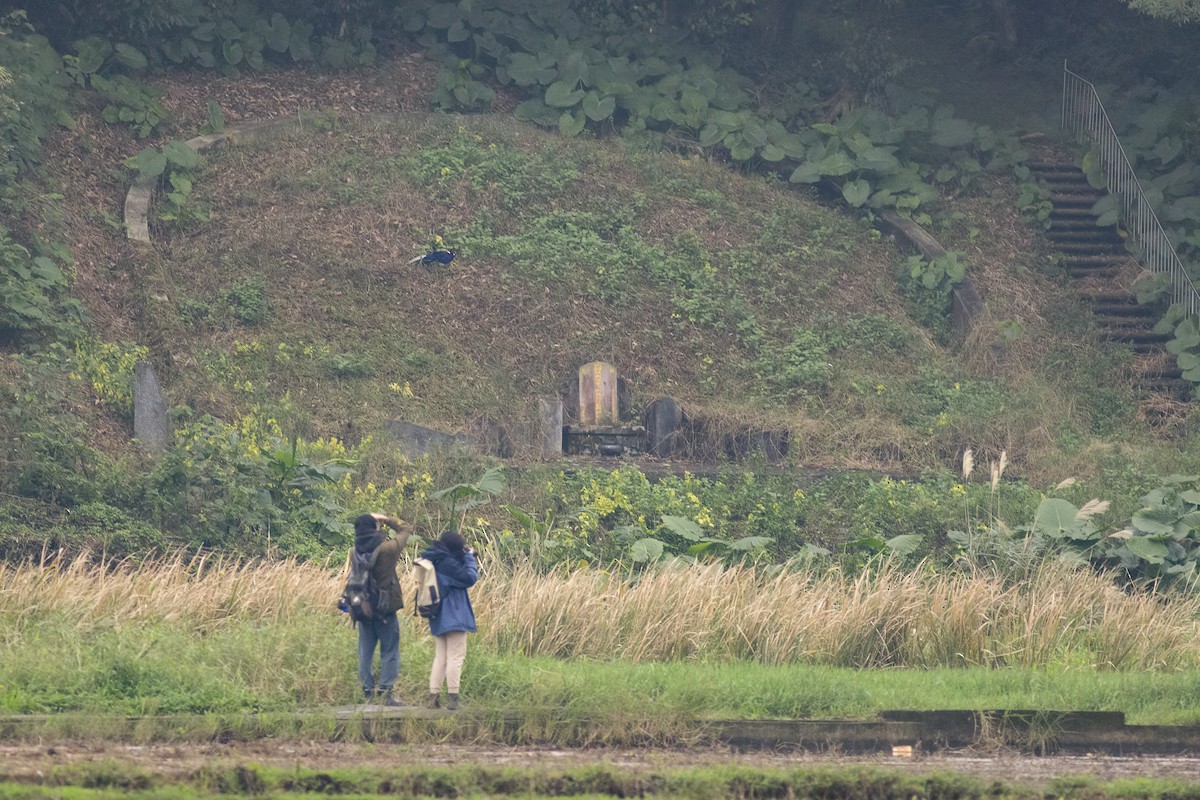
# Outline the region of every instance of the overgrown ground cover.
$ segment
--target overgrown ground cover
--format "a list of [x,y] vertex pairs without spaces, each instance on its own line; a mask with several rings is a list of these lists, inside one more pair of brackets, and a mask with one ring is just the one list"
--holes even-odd
[[[888,708],[1004,708],[1120,710],[1134,723],[1195,724],[1198,714],[1193,700],[1200,678],[1196,602],[1187,596],[1131,594],[1114,589],[1106,578],[1049,567],[1026,580],[1009,582],[988,574],[913,574],[885,566],[857,579],[824,570],[727,569],[710,565],[627,576],[591,570],[545,575],[527,568],[507,570],[484,552],[485,575],[474,596],[482,630],[473,638],[463,691],[470,702],[470,725],[437,732],[499,742],[621,743],[685,741],[696,720],[728,718],[865,718]],[[81,562],[3,568],[0,622],[6,657],[0,667],[3,708],[10,713],[59,713],[43,734],[139,736],[117,719],[125,714],[150,716],[140,735],[162,737],[331,735],[330,719],[294,712],[356,702],[353,632],[333,606],[340,582],[336,571],[298,562],[238,563],[210,559],[88,566]],[[401,691],[414,699],[422,696],[433,645],[413,617],[404,616]],[[522,715],[517,728],[489,723],[499,711]]]
[[923,800],[949,796],[971,800],[978,798],[1040,798],[1049,793],[1061,798],[1172,798],[1192,796],[1188,784],[1168,779],[1143,779],[1106,782],[1084,777],[1063,777],[1044,784],[1025,781],[991,781],[937,772],[906,774],[860,765],[814,767],[761,767],[750,765],[632,767],[613,764],[573,767],[529,767],[474,764],[470,766],[308,769],[255,765],[217,765],[200,768],[190,774],[166,776],[138,768],[95,764],[56,768],[32,781],[0,782],[0,797],[18,800],[65,797],[98,800],[117,797],[199,797],[245,795],[292,798],[401,796],[419,798],[460,797],[548,797],[761,798],[801,796],[837,800],[865,797]]
[[[793,457],[800,463],[894,464],[918,470],[949,466],[967,445],[994,454],[1007,447],[1022,473],[1061,469],[1065,438],[1087,439],[1134,420],[1136,402],[1119,381],[1096,386],[1094,376],[1119,372],[1122,352],[1093,344],[1045,372],[1034,366],[1053,356],[1054,339],[1088,340],[1086,318],[1039,255],[1033,239],[995,243],[1008,249],[1006,263],[986,264],[978,278],[994,308],[967,350],[939,342],[911,316],[896,276],[905,257],[879,240],[878,233],[766,179],[732,174],[725,165],[625,145],[560,139],[502,121],[435,116],[382,123],[326,118],[316,123],[328,129],[227,148],[196,176],[190,202],[215,218],[163,231],[164,252],[145,266],[145,336],[169,342],[182,367],[167,376],[180,401],[207,404],[225,416],[267,412],[304,437],[352,435],[340,410],[353,405],[361,431],[395,416],[461,431],[482,414],[520,420],[536,395],[566,391],[578,366],[598,357],[613,362],[631,383],[633,413],[660,394],[673,394],[716,427],[750,424],[791,430]],[[461,254],[449,268],[432,273],[403,264],[438,237]],[[944,234],[951,246],[989,236],[982,228],[948,219]]]
[[[1189,412],[1181,405],[1154,416],[1124,381],[1127,352],[1102,343],[1042,249],[1036,228],[1019,221],[1017,189],[1002,174],[968,170],[949,183],[929,226],[968,263],[988,310],[966,343],[946,337],[943,294],[913,296],[906,258],[870,226],[781,182],[662,141],[566,139],[498,118],[411,115],[392,121],[362,121],[358,109],[416,109],[433,86],[429,65],[402,54],[379,68],[316,78],[269,72],[254,79],[272,90],[254,93],[236,79],[170,75],[162,99],[183,138],[221,120],[204,109],[209,98],[235,121],[314,100],[343,110],[299,113],[311,124],[277,140],[235,142],[208,162],[180,168],[155,208],[156,251],[130,249],[115,218],[129,171],[114,165],[144,143],[102,122],[101,105],[80,107],[76,129],[52,141],[44,194],[61,194],[58,222],[79,249],[76,290],[106,335],[6,358],[3,427],[13,445],[1,531],[9,553],[29,554],[49,542],[127,552],[184,544],[321,557],[342,543],[349,515],[380,502],[421,515],[423,494],[478,475],[485,465],[414,466],[364,439],[394,416],[462,432],[486,416],[519,429],[537,394],[567,391],[578,364],[598,356],[612,360],[631,381],[633,410],[661,392],[678,396],[715,431],[789,429],[792,465],[879,469],[930,478],[918,485],[848,476],[813,487],[726,475],[724,488],[680,482],[676,501],[626,502],[638,479],[597,470],[577,480],[535,471],[501,498],[533,515],[527,524],[496,503],[479,511],[480,524],[520,542],[567,542],[550,560],[604,561],[635,543],[637,530],[664,539],[662,515],[711,515],[703,531],[728,541],[763,535],[781,560],[807,545],[836,550],[849,543],[851,567],[897,534],[927,537],[917,556],[946,552],[946,533],[963,526],[1023,525],[1063,477],[1082,479],[1067,495],[1078,508],[1095,496],[1113,503],[1099,529],[1119,530],[1166,474],[1192,472]],[[130,368],[151,352],[164,376],[181,446],[153,464],[128,446]],[[953,475],[967,446],[992,464],[1005,452],[1014,488],[995,496]],[[428,273],[402,264],[437,238],[462,250],[450,269]],[[114,170],[97,175],[91,157],[110,158]],[[510,108],[514,99],[501,89],[495,108]]]

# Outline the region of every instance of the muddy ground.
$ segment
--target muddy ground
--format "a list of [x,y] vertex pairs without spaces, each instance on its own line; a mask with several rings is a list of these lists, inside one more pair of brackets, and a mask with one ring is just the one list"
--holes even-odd
[[1200,757],[1121,757],[1099,756],[1034,757],[1006,752],[948,752],[910,757],[878,756],[839,756],[835,754],[751,752],[740,753],[725,749],[590,749],[518,748],[436,745],[382,745],[314,742],[263,742],[224,744],[137,745],[57,742],[53,743],[0,745],[0,779],[35,782],[54,768],[91,762],[126,765],[139,771],[166,776],[186,776],[201,767],[249,765],[320,770],[355,767],[383,769],[398,766],[435,766],[472,765],[559,768],[606,764],[641,771],[726,764],[770,768],[870,766],[916,774],[955,772],[984,780],[1042,786],[1059,777],[1088,776],[1102,781],[1138,777],[1170,778],[1200,784]]

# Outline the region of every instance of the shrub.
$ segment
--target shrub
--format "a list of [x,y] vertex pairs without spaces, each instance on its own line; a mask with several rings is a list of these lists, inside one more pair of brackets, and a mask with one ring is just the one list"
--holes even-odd
[[239,281],[225,291],[222,298],[229,313],[237,320],[247,325],[262,325],[269,318],[271,309],[264,279],[260,276],[250,276]]

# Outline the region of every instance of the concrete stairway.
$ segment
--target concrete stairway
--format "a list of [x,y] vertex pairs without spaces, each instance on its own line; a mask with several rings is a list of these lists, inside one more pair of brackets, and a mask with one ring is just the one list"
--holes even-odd
[[1162,305],[1139,305],[1134,295],[1118,278],[1118,274],[1130,265],[1131,259],[1115,226],[1098,226],[1091,207],[1106,194],[1091,187],[1082,171],[1069,161],[1049,161],[1029,165],[1032,172],[1050,191],[1053,208],[1048,234],[1081,295],[1090,301],[1097,320],[1109,340],[1127,344],[1135,355],[1135,385],[1144,392],[1166,394],[1180,400],[1191,399],[1191,383],[1182,379],[1174,357],[1164,349],[1170,335],[1157,333],[1152,329],[1167,309]]

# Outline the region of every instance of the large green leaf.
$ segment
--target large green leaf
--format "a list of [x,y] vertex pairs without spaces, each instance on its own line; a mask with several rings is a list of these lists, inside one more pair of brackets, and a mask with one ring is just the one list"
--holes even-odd
[[1172,222],[1200,222],[1200,197],[1190,196],[1175,199],[1160,206],[1160,216],[1163,221]]
[[1170,163],[1183,151],[1184,145],[1183,141],[1177,137],[1169,136],[1162,138],[1151,152],[1152,155],[1165,165]]
[[728,131],[710,122],[702,128],[699,137],[699,144],[703,147],[710,147],[722,141]]
[[548,106],[539,98],[533,98],[519,104],[514,111],[514,116],[518,119],[532,122],[544,126],[551,126],[556,124],[561,112]]
[[66,279],[65,275],[54,261],[50,258],[43,256],[38,256],[33,259],[33,271],[43,282],[57,285],[65,283]]
[[960,118],[947,117],[934,120],[930,132],[930,140],[933,144],[945,147],[960,147],[971,143],[975,139],[976,128],[975,124]]
[[871,186],[866,180],[858,179],[846,183],[842,188],[842,194],[847,203],[854,207],[860,207],[867,201],[871,194]]
[[896,156],[883,147],[871,147],[858,154],[856,161],[860,168],[870,170],[882,174],[890,174],[899,170],[901,165]]
[[725,137],[724,144],[729,148],[730,156],[736,160],[744,161],[753,157],[757,151],[755,146],[740,131],[732,133]]
[[1065,500],[1057,498],[1047,498],[1040,503],[1035,513],[1034,526],[1037,531],[1052,538],[1061,539],[1070,534],[1075,528],[1077,524],[1076,516],[1079,511],[1074,505]]
[[680,98],[680,103],[685,112],[693,117],[697,117],[707,111],[709,106],[709,102],[707,97],[699,91],[692,89],[685,89]]
[[921,546],[924,537],[918,534],[902,534],[886,540],[885,544],[887,549],[901,556],[907,556],[914,552]]
[[636,563],[641,563],[657,561],[662,557],[664,550],[664,544],[659,540],[652,538],[644,538],[635,542],[630,548],[630,558]]
[[142,177],[158,177],[165,171],[167,164],[167,157],[161,152],[154,148],[145,148],[136,155],[125,160],[125,164],[131,168],[137,170]]
[[856,166],[848,154],[841,150],[837,150],[824,158],[817,167],[823,175],[837,177],[846,175],[855,170]]
[[280,12],[274,12],[271,16],[269,22],[261,21],[258,29],[268,47],[275,52],[286,52],[290,43],[291,29],[285,17]]
[[785,151],[781,148],[774,144],[767,144],[762,149],[759,156],[765,161],[773,163],[781,161],[786,157]]
[[577,48],[572,48],[567,53],[565,57],[558,59],[558,73],[560,80],[568,83],[573,86],[579,84],[590,85],[591,77],[591,72],[589,56],[590,54]]
[[499,494],[503,490],[505,483],[503,467],[492,467],[485,471],[477,482],[476,487],[482,492],[493,495]]
[[[1187,371],[1200,368],[1200,354],[1188,352],[1183,352],[1178,355],[1177,363],[1181,370]],[[1200,496],[1200,492],[1192,492],[1192,494]]]
[[135,70],[144,70],[149,66],[149,62],[145,55],[135,48],[130,45],[123,43],[119,43],[115,45],[115,55],[118,61],[128,68]]
[[184,169],[192,169],[196,167],[198,163],[198,153],[184,142],[179,140],[173,140],[163,147],[163,153],[166,159],[171,163]]
[[504,69],[518,86],[543,85],[550,83],[557,75],[556,69],[535,55],[524,53],[513,53],[504,65]]
[[585,92],[576,88],[574,83],[559,80],[553,83],[547,88],[544,98],[545,103],[550,106],[560,108],[569,108],[578,104],[585,97]]
[[822,175],[818,164],[810,160],[800,164],[792,173],[789,179],[791,183],[818,183],[821,179]]
[[1138,536],[1132,536],[1124,542],[1124,546],[1135,556],[1152,564],[1159,564],[1164,563],[1169,553],[1168,547],[1163,542],[1146,537]]
[[1103,166],[1094,150],[1090,150],[1084,156],[1082,160],[1081,167],[1091,186],[1097,189],[1107,189],[1107,178]]
[[1173,509],[1163,506],[1149,508],[1143,508],[1133,514],[1132,523],[1139,533],[1150,535],[1170,535],[1173,531],[1173,525],[1177,518],[1177,512]]
[[570,110],[562,112],[558,120],[558,127],[561,134],[565,136],[572,137],[578,135],[584,128],[586,124],[586,115],[581,112],[572,113]]
[[593,121],[602,121],[612,116],[616,106],[616,98],[612,96],[603,96],[594,91],[589,91],[584,98],[582,106],[586,116]]
[[671,515],[663,515],[662,520],[663,526],[673,533],[689,541],[698,541],[704,537],[703,531],[697,523],[689,518]]
[[427,24],[432,27],[443,30],[448,29],[455,23],[463,20],[462,11],[457,2],[441,2],[430,5],[427,15]]

